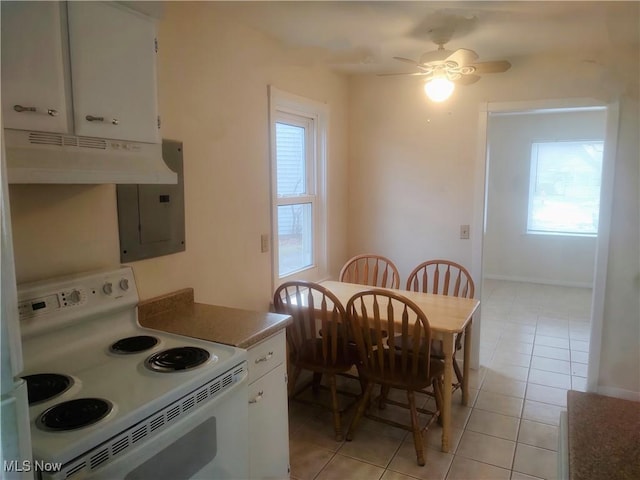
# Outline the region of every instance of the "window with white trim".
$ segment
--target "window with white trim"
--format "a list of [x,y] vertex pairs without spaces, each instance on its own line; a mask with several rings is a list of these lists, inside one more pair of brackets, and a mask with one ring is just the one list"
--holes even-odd
[[541,142],[532,144],[527,233],[596,236],[598,230],[602,165],[604,141],[575,141],[573,142]]
[[274,282],[278,284],[285,280],[300,278],[318,281],[325,271],[326,259],[325,194],[324,190],[326,138],[326,106],[322,104],[270,88],[270,107],[272,182]]

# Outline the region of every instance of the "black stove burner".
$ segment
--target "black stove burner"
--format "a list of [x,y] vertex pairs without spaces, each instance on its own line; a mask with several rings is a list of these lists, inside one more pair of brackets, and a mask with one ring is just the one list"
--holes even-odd
[[145,335],[141,335],[139,336],[134,336],[121,339],[116,342],[110,347],[110,351],[114,353],[123,354],[135,353],[147,350],[153,347],[158,343],[158,339],[156,337]]
[[189,369],[199,366],[208,360],[210,355],[207,351],[201,348],[185,346],[187,347],[179,347],[166,350],[156,353],[147,359],[146,364],[151,370],[162,372],[170,372]]
[[29,405],[37,404],[55,397],[61,394],[69,388],[73,383],[72,379],[66,375],[50,373],[43,373],[41,374],[36,374],[23,377],[27,383],[27,387],[28,401]]
[[76,429],[90,425],[102,419],[112,410],[112,404],[105,400],[97,398],[79,398],[58,404],[48,409],[39,416],[38,425],[45,430],[56,431],[64,431]]

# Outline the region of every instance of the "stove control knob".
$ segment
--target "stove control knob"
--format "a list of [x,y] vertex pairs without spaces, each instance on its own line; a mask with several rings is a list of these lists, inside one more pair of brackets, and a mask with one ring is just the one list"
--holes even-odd
[[107,282],[103,285],[102,289],[105,294],[110,295],[112,294],[113,288],[112,284],[111,282]]
[[67,301],[70,303],[75,304],[80,302],[81,298],[81,293],[77,289],[73,289],[66,297]]
[[127,278],[122,278],[119,283],[121,290],[126,291],[129,289],[129,282]]

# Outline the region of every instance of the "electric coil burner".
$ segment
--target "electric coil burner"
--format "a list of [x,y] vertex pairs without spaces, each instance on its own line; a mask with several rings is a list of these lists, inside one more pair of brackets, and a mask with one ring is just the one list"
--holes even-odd
[[29,406],[54,398],[68,390],[73,383],[72,379],[66,375],[51,373],[44,373],[42,374],[36,374],[23,377],[27,383],[28,399]]
[[157,345],[159,341],[156,337],[148,335],[138,335],[136,336],[128,337],[119,340],[110,346],[111,353],[124,354],[136,353],[148,350]]
[[201,365],[209,359],[210,355],[207,351],[201,348],[184,346],[170,349],[159,352],[149,357],[146,363],[147,367],[154,371],[163,372],[171,372],[190,369]]
[[62,466],[56,471],[37,471],[36,480],[97,480],[121,478],[205,478],[228,479],[248,478],[248,375],[245,350],[225,345],[144,328],[137,321],[138,296],[133,271],[128,266],[18,285],[18,306],[21,328],[24,369],[21,375],[27,381],[33,462]]
[[112,409],[111,403],[105,400],[97,398],[79,398],[58,404],[48,409],[38,418],[37,422],[38,426],[46,430],[55,431],[63,431],[72,430],[87,426],[97,422],[105,417]]

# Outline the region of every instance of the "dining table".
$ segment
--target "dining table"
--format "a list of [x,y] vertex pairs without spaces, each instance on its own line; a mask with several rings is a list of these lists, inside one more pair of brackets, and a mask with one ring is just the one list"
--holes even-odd
[[[469,400],[469,381],[472,323],[473,314],[481,304],[478,300],[452,296],[386,288],[385,289],[402,295],[414,302],[426,314],[432,333],[432,339],[442,340],[444,359],[444,385],[449,387],[443,389],[443,402],[440,414],[442,426],[441,451],[449,453],[451,434],[452,387],[454,375],[453,360],[456,336],[460,333],[464,333],[464,343],[463,378],[461,384],[462,395],[461,401],[462,405],[467,405]],[[352,296],[360,292],[378,287],[328,280],[319,283],[333,293],[345,307]]]

